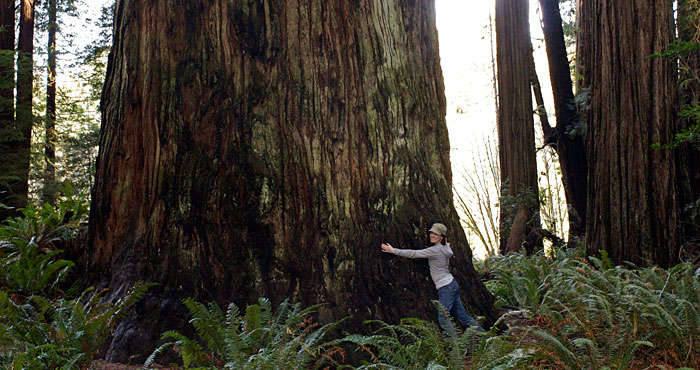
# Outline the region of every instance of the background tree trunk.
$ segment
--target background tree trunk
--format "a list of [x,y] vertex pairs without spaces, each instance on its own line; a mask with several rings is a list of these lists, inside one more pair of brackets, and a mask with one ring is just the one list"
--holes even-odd
[[542,15],[544,36],[547,52],[550,76],[555,108],[556,124],[556,130],[544,129],[546,142],[554,142],[562,172],[562,180],[566,196],[569,216],[569,242],[583,241],[585,236],[586,214],[586,188],[587,170],[584,135],[579,123],[579,118],[575,103],[569,65],[566,48],[559,5],[559,0],[540,0]]
[[[15,80],[14,73],[15,27],[15,5],[14,0],[0,0],[0,155],[3,159],[0,163],[0,203],[14,208],[23,205],[12,195],[17,192],[16,165],[14,149],[18,140],[16,138],[19,134],[16,129],[14,117],[14,96]],[[17,215],[15,211],[0,207],[0,223],[9,216]]]
[[[530,69],[531,51],[529,33],[528,0],[496,0],[496,26],[499,105],[498,120],[499,152],[501,179],[501,210],[500,217],[501,253],[519,250],[530,232],[540,229],[538,191],[532,96],[530,90]],[[534,250],[534,245],[527,244],[528,252]]]
[[58,26],[57,23],[57,0],[47,0],[48,25],[47,66],[46,116],[45,120],[46,124],[44,152],[46,160],[46,165],[44,177],[43,201],[51,204],[55,203],[56,194],[55,159],[57,139],[56,129],[55,125],[56,121],[56,35]]
[[673,38],[672,2],[596,0],[588,3],[580,17],[589,20],[581,24],[581,32],[588,36],[579,40],[582,49],[587,51],[578,59],[584,63],[583,77],[591,88],[590,112],[586,117],[589,179],[586,236],[587,251],[592,256],[605,249],[616,264],[629,261],[639,265],[657,264],[665,267],[678,263],[679,241],[679,220],[674,155],[671,150],[651,148],[654,143],[666,144],[671,142],[676,129],[674,108],[676,104],[675,79],[676,70],[673,61],[647,57],[652,54],[666,49]]
[[13,146],[14,165],[16,169],[16,182],[14,194],[17,200],[17,207],[26,207],[28,196],[28,183],[31,152],[31,137],[33,122],[32,104],[33,88],[33,51],[34,17],[35,5],[33,0],[21,0],[17,63],[16,113],[17,140]]
[[179,301],[185,297],[244,305],[264,295],[276,302],[288,297],[306,304],[323,302],[318,315],[323,322],[351,315],[347,330],[359,330],[362,320],[372,318],[392,321],[409,316],[436,318],[430,300],[437,298],[425,263],[381,254],[379,246],[382,240],[409,249],[427,245],[427,230],[433,222],[445,221],[455,254],[454,270],[470,312],[496,319],[493,301],[472,267],[471,253],[452,202],[451,178],[443,80],[440,67],[433,1],[338,2],[316,1],[187,1],[175,5],[163,0],[144,2],[121,0],[116,4],[114,42],[103,93],[103,121],[89,229],[88,271],[91,282],[103,283],[117,297],[137,280],[159,282],[160,286],[143,299],[136,312],[119,326],[105,357],[124,362],[130,354],[149,354],[163,330],[186,327],[187,315]]
[[[685,211],[681,213],[681,223],[683,227],[683,242],[689,249],[685,251],[696,255],[700,244],[700,216],[698,212],[700,197],[700,140],[696,138],[694,143],[682,143],[677,150],[679,197],[680,208]],[[679,79],[681,83],[680,98],[681,111],[700,106],[700,50],[694,50],[680,55],[679,64],[680,68]],[[700,43],[700,0],[679,0],[678,5],[678,31],[679,39],[687,42]],[[700,125],[700,120],[696,118],[681,118],[679,130],[685,130],[694,125]]]

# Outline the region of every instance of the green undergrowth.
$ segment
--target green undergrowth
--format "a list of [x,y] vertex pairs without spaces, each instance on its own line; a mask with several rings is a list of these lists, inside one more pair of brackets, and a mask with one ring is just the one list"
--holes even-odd
[[[407,369],[700,369],[700,356],[696,350],[700,344],[700,270],[689,264],[680,264],[670,269],[612,266],[608,259],[584,258],[581,249],[557,250],[553,258],[540,253],[530,257],[515,253],[491,259],[477,266],[490,279],[485,283],[495,297],[502,314],[491,330],[484,334],[466,330],[453,337],[446,336],[434,322],[407,317],[396,324],[374,321],[366,322],[371,334],[347,334],[340,338],[328,334],[339,322],[323,326],[313,323],[313,308],[303,309],[284,300],[275,313],[267,299],[248,307],[244,315],[232,304],[224,314],[215,304],[204,305],[190,300],[185,301],[200,338],[188,338],[176,332],[167,332],[162,336],[166,343],[155,351],[144,368],[156,362],[160,351],[173,347],[180,355],[186,368],[274,369],[278,368]],[[354,365],[346,363],[347,351],[354,351],[361,355]]]
[[[512,254],[492,258],[476,265],[502,314],[489,332],[459,331],[456,336],[446,336],[434,321],[406,318],[397,323],[368,321],[365,334],[341,333],[343,321],[320,325],[315,319],[318,306],[306,307],[285,300],[275,307],[265,298],[242,310],[230,303],[224,310],[215,304],[184,300],[197,335],[191,338],[175,331],[163,333],[163,344],[153,352],[143,368],[155,367],[165,351],[173,351],[181,360],[170,368],[240,369],[615,369],[700,369],[700,269],[686,262],[665,270],[657,267],[613,266],[608,258],[585,258],[581,249],[555,250],[553,256]],[[0,369],[78,369],[88,367],[114,327],[148,288],[149,284],[138,284],[119,302],[104,302],[104,292],[79,291],[71,273],[73,262],[62,259],[61,248],[84,231],[87,208],[84,202],[67,193],[57,207],[27,207],[22,216],[5,221],[0,227]]]
[[90,288],[80,292],[75,277],[70,274],[73,262],[61,258],[63,253],[60,247],[74,240],[84,229],[87,216],[87,203],[84,198],[75,197],[70,187],[65,187],[61,199],[55,208],[48,204],[42,207],[30,206],[22,210],[22,215],[5,221],[0,226],[0,369],[81,369],[90,364],[116,324],[127,315],[131,306],[143,295],[150,285],[139,282],[122,298],[116,302],[106,302],[102,299],[104,291],[96,292]]
[[541,254],[531,257],[515,254],[492,259],[481,266],[493,277],[486,284],[506,313],[502,318],[510,327],[502,335],[523,349],[533,353],[532,361],[528,366],[538,368],[577,369],[700,368],[700,356],[697,350],[700,340],[700,270],[687,262],[666,270],[655,267],[613,266],[603,253],[603,259],[591,257],[584,259],[580,250],[560,251],[552,259]]
[[189,299],[184,301],[192,316],[191,322],[198,335],[197,340],[185,336],[176,331],[167,331],[161,336],[165,343],[156,349],[147,360],[143,367],[148,368],[156,361],[160,353],[172,347],[180,357],[185,368],[273,369],[301,369],[318,368],[323,365],[337,367],[340,363],[334,358],[338,357],[342,360],[343,352],[337,345],[337,341],[327,340],[327,334],[342,322],[337,322],[321,326],[314,322],[311,315],[316,306],[302,308],[300,304],[293,304],[286,300],[281,303],[275,312],[269,299],[260,298],[258,304],[249,305],[243,314],[236,305],[230,304],[224,313],[215,302],[205,305]]

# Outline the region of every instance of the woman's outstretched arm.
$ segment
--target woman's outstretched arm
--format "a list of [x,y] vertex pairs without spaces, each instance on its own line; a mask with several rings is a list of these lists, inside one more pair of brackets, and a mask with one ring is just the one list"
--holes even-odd
[[430,258],[438,255],[441,253],[436,246],[430,247],[423,249],[418,250],[408,249],[399,249],[395,248],[388,243],[382,243],[381,246],[382,251],[386,253],[391,253],[402,257],[411,258]]

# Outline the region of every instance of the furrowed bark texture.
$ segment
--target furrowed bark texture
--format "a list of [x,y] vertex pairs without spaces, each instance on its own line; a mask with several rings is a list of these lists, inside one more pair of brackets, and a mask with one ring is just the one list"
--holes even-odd
[[[23,205],[17,203],[17,198],[12,195],[17,191],[16,173],[16,162],[13,157],[17,134],[14,117],[14,97],[15,79],[14,72],[15,28],[15,9],[13,0],[0,0],[0,132],[0,172],[0,203],[13,207]],[[17,215],[16,211],[0,208],[0,222],[10,216]]]
[[593,255],[602,250],[607,251],[615,263],[632,262],[639,265],[655,264],[669,266],[678,262],[679,242],[679,219],[674,152],[664,149],[652,149],[653,143],[670,144],[676,129],[674,108],[676,103],[675,78],[676,71],[673,61],[647,57],[667,48],[673,36],[672,2],[597,0],[589,3],[581,17],[598,21],[581,24],[581,31],[588,36],[580,40],[588,51],[578,59],[584,63],[584,79],[589,81],[591,97],[589,110],[586,115],[589,176],[586,239],[588,253]]
[[131,354],[149,354],[163,330],[185,327],[188,317],[179,302],[184,297],[245,305],[264,295],[276,302],[289,297],[305,304],[326,303],[318,310],[321,322],[351,316],[347,330],[360,330],[362,320],[372,318],[392,321],[409,316],[435,318],[430,300],[436,298],[425,261],[412,261],[380,253],[382,240],[404,248],[425,247],[431,222],[445,221],[456,253],[453,270],[463,289],[463,299],[473,313],[496,319],[492,298],[480,282],[471,262],[471,253],[452,203],[448,136],[445,121],[445,102],[432,1],[337,2],[315,1],[189,1],[185,2],[120,0],[116,4],[114,41],[103,94],[103,120],[89,231],[88,267],[92,282],[104,283],[118,297],[137,279],[162,284],[142,300],[134,315],[120,325],[106,354],[107,359],[123,361]]
[[586,187],[587,169],[584,133],[579,123],[579,118],[575,103],[559,5],[559,0],[540,0],[543,24],[543,32],[546,45],[550,76],[555,108],[556,124],[556,130],[550,130],[552,138],[546,138],[547,142],[554,141],[560,163],[569,216],[569,242],[582,241],[585,236],[586,214]]
[[[496,21],[499,109],[498,116],[499,154],[502,189],[500,231],[501,239],[500,252],[519,251],[527,236],[531,231],[539,229],[539,208],[532,97],[530,90],[530,77],[531,51],[529,33],[528,0],[496,0]],[[533,251],[534,245],[527,245],[529,251]]]
[[12,154],[15,178],[13,187],[14,191],[12,195],[17,208],[27,206],[31,140],[31,135],[33,123],[32,100],[33,92],[33,45],[35,0],[21,0],[17,61],[16,113],[15,128],[13,133]]

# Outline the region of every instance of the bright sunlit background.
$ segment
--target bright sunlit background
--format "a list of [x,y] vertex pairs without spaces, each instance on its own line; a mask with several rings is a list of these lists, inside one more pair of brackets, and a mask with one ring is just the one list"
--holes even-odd
[[[483,259],[489,252],[489,244],[492,252],[497,238],[494,234],[490,243],[485,243],[481,238],[487,239],[488,229],[498,225],[498,200],[496,188],[498,181],[493,179],[489,166],[498,166],[496,146],[497,140],[494,80],[495,76],[495,0],[478,1],[436,0],[437,25],[439,36],[441,63],[444,78],[447,109],[446,119],[450,138],[454,190],[468,205],[477,222],[483,226],[482,237],[469,230],[463,222],[475,258]],[[547,63],[537,2],[530,1],[531,38],[535,54],[535,60],[550,122],[554,124],[552,116],[553,110]],[[545,181],[550,170],[541,162],[552,159],[543,157],[552,154],[541,150],[538,154],[538,170],[541,182]],[[477,197],[481,197],[482,203],[491,204],[491,221],[485,208],[479,209]],[[455,205],[463,220],[468,219],[463,206],[457,198]],[[490,165],[487,157],[487,146],[493,150]],[[539,131],[539,120],[535,119],[535,128]],[[477,179],[481,182],[476,189],[474,183]]]

